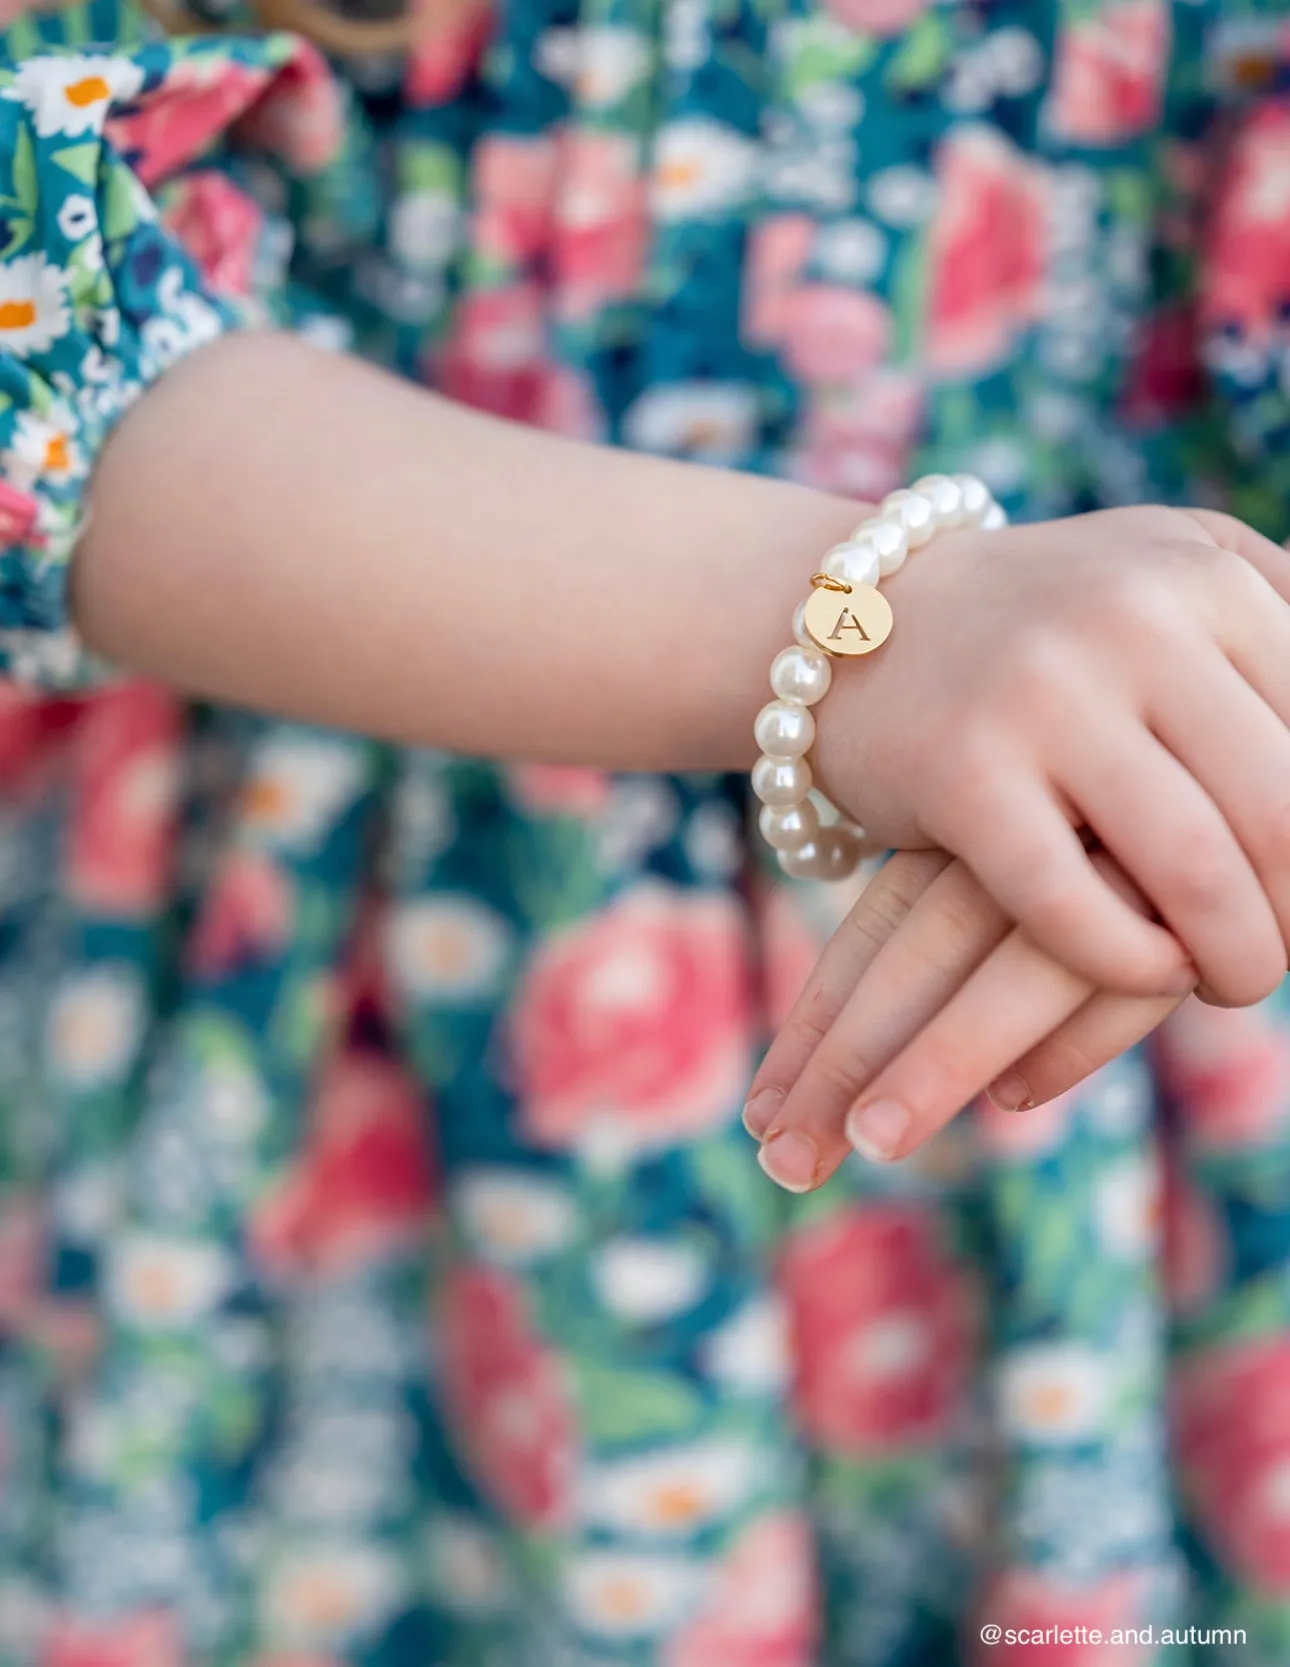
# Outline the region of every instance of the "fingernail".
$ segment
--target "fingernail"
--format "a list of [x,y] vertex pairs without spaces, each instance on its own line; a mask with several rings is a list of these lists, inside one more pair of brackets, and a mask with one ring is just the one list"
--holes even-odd
[[849,1142],[864,1156],[874,1162],[890,1162],[910,1126],[910,1114],[904,1106],[894,1100],[879,1100],[854,1107],[847,1118],[846,1131]]
[[819,1169],[819,1154],[814,1142],[808,1137],[793,1130],[773,1131],[758,1150],[758,1161],[764,1172],[781,1187],[795,1193],[807,1192],[814,1184]]
[[755,1139],[761,1140],[770,1126],[777,1109],[784,1099],[783,1090],[774,1087],[764,1089],[753,1095],[744,1107],[742,1119],[747,1132]]
[[1002,1111],[1015,1112],[1029,1109],[1033,1102],[1031,1092],[1025,1079],[1019,1073],[1009,1072],[999,1078],[987,1088],[986,1093],[993,1104]]

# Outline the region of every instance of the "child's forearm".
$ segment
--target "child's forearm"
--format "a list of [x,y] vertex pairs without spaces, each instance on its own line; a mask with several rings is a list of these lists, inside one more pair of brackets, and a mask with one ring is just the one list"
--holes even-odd
[[92,521],[77,556],[73,609],[88,644],[111,659],[201,695],[384,736],[476,753],[664,769],[740,767],[752,758],[751,719],[768,694],[766,671],[817,558],[864,514],[861,506],[796,486],[578,444],[473,413],[373,369],[284,337],[246,335],[219,342],[171,372],[122,422],[95,471]]

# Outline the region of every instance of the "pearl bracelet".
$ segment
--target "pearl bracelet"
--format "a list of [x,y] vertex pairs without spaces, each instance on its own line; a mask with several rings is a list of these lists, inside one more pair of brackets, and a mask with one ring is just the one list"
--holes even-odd
[[811,593],[793,614],[794,643],[775,657],[769,677],[776,698],[760,710],[753,731],[762,754],[752,770],[752,789],[762,805],[758,826],[785,873],[793,877],[840,881],[883,849],[827,803],[814,787],[808,756],[817,729],[810,709],[829,691],[834,656],[857,657],[873,652],[888,638],[894,621],[890,605],[876,585],[899,570],[910,552],[925,546],[938,531],[970,526],[992,531],[1006,524],[1006,516],[982,481],[970,475],[925,475],[910,488],[889,493],[876,515],[860,523],[846,540],[829,550],[811,582]]

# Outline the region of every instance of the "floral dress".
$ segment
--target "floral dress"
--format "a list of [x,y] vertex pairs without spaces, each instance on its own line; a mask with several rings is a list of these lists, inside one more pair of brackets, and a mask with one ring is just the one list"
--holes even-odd
[[123,0],[8,16],[0,63],[0,645],[13,678],[0,709],[0,1659],[12,1667],[1126,1667],[1190,1661],[1281,1667],[1290,1659],[1290,1007],[1181,1011],[1152,1044],[1033,1114],[968,1113],[915,1160],[890,1170],[853,1166],[815,1197],[789,1200],[763,1180],[737,1114],[757,1052],[847,899],[770,883],[748,842],[739,783],[488,765],[197,707],[136,681],[92,681],[66,618],[65,581],[95,453],[120,413],[177,358],[226,329],[266,319],[380,358],[472,405],[572,434],[767,472],[870,499],[930,465],[973,470],[1021,517],[1143,499],[1225,502],[1276,538],[1290,532],[1290,5],[1271,0],[473,0],[414,19],[409,51],[329,62],[297,37],[258,34],[239,0],[191,0],[191,33],[169,35]]

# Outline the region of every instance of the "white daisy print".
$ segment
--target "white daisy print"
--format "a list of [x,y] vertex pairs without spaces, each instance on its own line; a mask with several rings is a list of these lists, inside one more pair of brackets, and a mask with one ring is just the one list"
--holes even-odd
[[343,1640],[371,1632],[389,1619],[406,1599],[406,1578],[390,1553],[367,1543],[290,1545],[267,1575],[262,1595],[262,1623],[271,1639],[293,1647],[318,1649],[339,1644]]
[[651,183],[652,206],[663,221],[725,213],[744,202],[752,190],[759,146],[733,128],[706,118],[689,118],[663,125],[657,137]]
[[696,1606],[704,1591],[704,1565],[689,1557],[640,1554],[613,1550],[593,1550],[569,1560],[563,1579],[565,1605],[575,1624],[586,1633],[612,1639],[648,1638],[667,1631]]
[[790,1380],[792,1357],[788,1315],[779,1299],[767,1297],[747,1303],[721,1327],[710,1333],[703,1348],[705,1367],[728,1393],[764,1394],[783,1390]]
[[766,1461],[751,1443],[728,1439],[702,1442],[590,1467],[582,1480],[582,1507],[585,1520],[621,1534],[668,1538],[688,1536],[737,1510],[749,1496]]
[[604,109],[615,105],[641,81],[650,70],[652,58],[652,45],[639,31],[616,25],[593,25],[578,30],[578,61],[576,71],[576,91],[582,103],[589,109]]
[[751,445],[756,436],[759,411],[757,391],[747,384],[692,381],[661,384],[642,393],[627,410],[623,423],[625,439],[636,449],[683,456],[692,460],[718,464],[733,464]]
[[391,252],[402,265],[415,269],[435,269],[445,264],[451,256],[458,239],[461,216],[457,202],[450,191],[426,188],[408,192],[399,198],[391,211],[389,241]]
[[0,352],[8,351],[20,357],[45,351],[69,330],[70,314],[66,297],[66,275],[62,269],[48,262],[42,252],[20,257],[0,265]]
[[113,1081],[132,1062],[144,1022],[146,998],[138,975],[129,964],[120,963],[73,975],[60,986],[52,1003],[47,1035],[48,1062],[58,1078],[82,1089]]
[[652,1324],[688,1310],[697,1302],[708,1285],[709,1271],[696,1245],[656,1237],[622,1237],[608,1239],[592,1256],[590,1272],[593,1285],[603,1305],[619,1317],[633,1323]]
[[1031,1344],[1007,1352],[996,1369],[996,1389],[1001,1424],[1008,1434],[1033,1442],[1052,1444],[1072,1443],[1097,1437],[1104,1429],[1111,1398],[1113,1367],[1110,1357],[1078,1342]]
[[138,1328],[152,1331],[187,1326],[205,1318],[222,1300],[235,1279],[235,1266],[223,1247],[212,1241],[134,1231],[122,1234],[111,1252],[106,1281],[109,1310]]
[[17,414],[13,439],[3,455],[6,479],[20,490],[30,490],[38,479],[61,484],[75,477],[83,463],[71,436],[75,419],[65,406],[56,403],[44,418],[26,410]]
[[559,1183],[520,1169],[480,1167],[465,1170],[450,1188],[450,1206],[470,1244],[484,1257],[505,1266],[522,1266],[559,1251],[570,1241],[576,1225],[576,1210],[568,1190]]
[[510,927],[503,917],[473,897],[444,895],[423,898],[392,908],[387,921],[387,949],[401,989],[415,997],[444,999],[459,1003],[477,1000],[491,994],[508,967],[512,948]]
[[314,850],[355,798],[363,785],[362,761],[356,747],[326,738],[301,737],[270,740],[256,750],[241,796],[240,810],[243,830],[262,843],[307,851]]
[[143,83],[143,71],[126,58],[95,55],[39,56],[20,63],[12,83],[4,92],[4,97],[22,102],[32,113],[37,134],[44,139],[58,135],[77,136],[100,130],[110,104],[135,98]]

